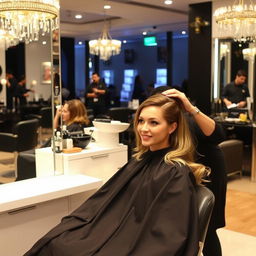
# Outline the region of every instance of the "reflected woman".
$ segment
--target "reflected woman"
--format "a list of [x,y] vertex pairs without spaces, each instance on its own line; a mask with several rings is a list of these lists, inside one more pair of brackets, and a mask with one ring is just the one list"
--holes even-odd
[[54,228],[34,245],[25,255],[29,256],[34,255],[40,256],[57,255],[87,255],[108,256],[113,255],[126,256],[130,255],[135,256],[196,256],[198,252],[198,211],[195,186],[201,183],[203,177],[207,172],[206,168],[202,165],[194,162],[194,148],[181,105],[177,100],[158,94],[149,98],[142,103],[136,113],[134,123],[136,138],[136,145],[134,157],[122,168],[101,188],[81,206],[70,215],[62,219],[61,223]]
[[66,102],[62,108],[57,110],[54,120],[54,128],[58,128],[59,126],[60,119],[61,115],[62,117],[63,124],[67,126],[67,130],[70,132],[83,130],[83,128],[89,126],[90,122],[88,118],[86,109],[84,105],[81,101],[77,99],[73,99]]

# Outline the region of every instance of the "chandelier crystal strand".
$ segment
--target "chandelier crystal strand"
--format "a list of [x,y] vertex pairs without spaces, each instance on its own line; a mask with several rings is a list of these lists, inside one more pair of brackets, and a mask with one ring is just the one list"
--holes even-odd
[[16,38],[16,36],[12,34],[11,33],[4,30],[0,30],[0,42],[1,48],[2,46],[5,50],[6,49],[10,47],[17,45],[19,42],[18,38]]
[[102,32],[100,36],[97,40],[93,40],[89,41],[90,54],[97,55],[103,60],[107,60],[113,55],[117,55],[120,53],[121,49],[121,41],[113,39],[112,38],[109,33],[106,22],[104,20],[104,27]]
[[58,28],[58,24],[59,8],[59,0],[0,0],[0,29],[7,31],[12,34],[16,36],[19,40],[28,43],[32,41],[37,41],[39,38],[39,34],[43,35],[50,32],[51,28],[53,30]]
[[254,41],[256,37],[256,6],[252,0],[235,0],[233,5],[224,6],[219,8],[214,12],[214,16],[219,27],[219,31],[221,32],[221,36],[226,37],[231,37],[238,41]]

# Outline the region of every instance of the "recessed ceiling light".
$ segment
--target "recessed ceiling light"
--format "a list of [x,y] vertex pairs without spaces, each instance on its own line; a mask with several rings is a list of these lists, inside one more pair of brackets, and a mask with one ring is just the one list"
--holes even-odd
[[79,41],[78,44],[81,45],[84,43],[81,41]]
[[146,35],[147,35],[147,32],[145,31],[141,34]]
[[126,43],[128,42],[125,40],[123,40],[124,45]]
[[111,9],[111,6],[109,5],[104,5],[104,9]]
[[165,0],[164,3],[164,4],[169,5],[170,5],[174,2],[171,0]]
[[184,31],[180,32],[184,35],[186,34],[186,31]]
[[74,18],[78,19],[82,19],[83,16],[80,14],[78,14],[74,16],[76,17]]
[[48,43],[46,41],[42,41],[42,44],[45,45]]

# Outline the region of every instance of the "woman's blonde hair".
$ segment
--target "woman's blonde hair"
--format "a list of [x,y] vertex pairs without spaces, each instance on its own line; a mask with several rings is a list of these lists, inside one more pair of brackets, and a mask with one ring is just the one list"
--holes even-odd
[[134,157],[138,160],[140,160],[142,155],[150,149],[142,145],[140,136],[139,135],[137,129],[138,122],[140,114],[143,108],[147,107],[152,106],[160,107],[163,111],[163,116],[166,121],[170,124],[177,122],[177,127],[173,133],[169,137],[169,142],[171,150],[166,154],[164,159],[166,163],[174,163],[183,164],[189,166],[195,177],[198,184],[199,184],[203,181],[203,177],[210,171],[203,165],[194,162],[195,150],[194,144],[191,135],[188,125],[183,112],[182,105],[177,99],[169,98],[161,94],[157,94],[150,97],[141,104],[136,112],[134,122],[134,129],[136,137],[136,144]]
[[68,109],[70,113],[70,117],[67,125],[69,125],[73,123],[78,123],[88,125],[90,122],[87,115],[87,111],[84,105],[81,101],[77,99],[75,99],[67,101],[64,103],[68,105]]

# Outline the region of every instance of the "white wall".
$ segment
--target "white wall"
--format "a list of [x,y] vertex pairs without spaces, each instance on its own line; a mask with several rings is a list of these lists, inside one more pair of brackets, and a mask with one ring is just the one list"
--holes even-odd
[[[42,96],[46,101],[51,95],[51,84],[43,84],[42,81],[42,63],[45,62],[50,62],[51,60],[50,41],[50,36],[48,35],[43,37],[37,42],[32,42],[29,44],[25,46],[25,55],[26,75],[27,89],[31,89],[31,82],[34,80],[38,81],[36,85],[33,89],[35,90],[35,96],[34,94],[35,100]],[[33,100],[33,95],[31,92],[29,100]],[[42,41],[46,41],[45,45],[42,44]]]

